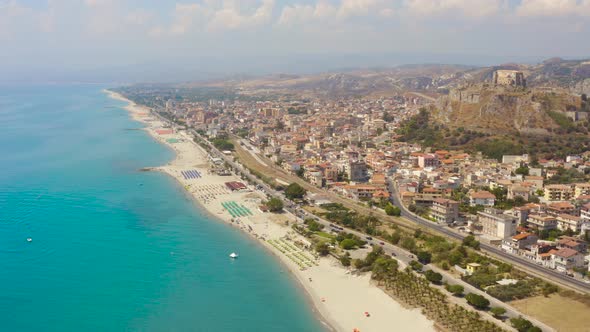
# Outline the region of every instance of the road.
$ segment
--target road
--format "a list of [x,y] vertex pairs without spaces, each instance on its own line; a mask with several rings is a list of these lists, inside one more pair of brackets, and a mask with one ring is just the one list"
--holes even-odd
[[[512,264],[524,270],[543,278],[548,278],[553,281],[569,288],[586,293],[590,291],[590,285],[584,282],[565,275],[554,270],[542,267],[524,258],[507,253],[495,246],[483,243],[480,243],[480,249],[497,257],[501,260]],[[432,229],[447,236],[461,241],[466,236],[456,232],[448,227],[437,224],[416,215],[411,212],[401,203],[398,192],[392,180],[388,179],[392,203],[400,207],[402,212],[402,216],[426,228]]]

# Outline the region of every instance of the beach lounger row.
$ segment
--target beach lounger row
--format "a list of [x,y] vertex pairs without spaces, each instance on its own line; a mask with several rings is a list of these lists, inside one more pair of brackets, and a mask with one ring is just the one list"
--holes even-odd
[[269,239],[267,242],[282,253],[302,269],[302,270],[315,265],[318,265],[316,261],[298,248],[291,244],[282,240],[275,240]]
[[186,171],[181,171],[181,173],[186,180],[191,179],[198,179],[202,177],[201,173],[199,171],[193,170],[190,170]]
[[222,202],[222,206],[229,212],[232,217],[242,217],[253,216],[253,213],[249,209],[242,205],[238,205],[236,202],[232,201],[228,201],[226,202]]

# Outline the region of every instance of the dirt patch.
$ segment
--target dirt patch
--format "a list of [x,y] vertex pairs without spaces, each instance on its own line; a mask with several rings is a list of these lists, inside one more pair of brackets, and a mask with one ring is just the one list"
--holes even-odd
[[588,315],[590,312],[590,306],[580,301],[557,294],[553,294],[548,297],[539,296],[510,302],[510,304],[524,313],[536,318],[559,331],[578,332],[585,332],[590,331],[590,327],[588,324]]

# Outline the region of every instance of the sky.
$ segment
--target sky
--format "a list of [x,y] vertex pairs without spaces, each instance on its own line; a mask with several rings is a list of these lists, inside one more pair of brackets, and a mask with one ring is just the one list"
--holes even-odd
[[408,63],[455,63],[481,65],[517,61],[532,62],[551,57],[582,58],[590,57],[590,43],[586,42],[590,27],[590,0],[186,0],[180,1],[152,0],[0,0],[0,80],[130,80],[188,80],[215,74],[318,71],[349,67],[389,66]]

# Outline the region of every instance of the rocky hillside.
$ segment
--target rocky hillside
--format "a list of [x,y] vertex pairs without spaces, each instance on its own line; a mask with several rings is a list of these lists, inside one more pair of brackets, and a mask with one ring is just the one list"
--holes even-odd
[[574,119],[587,116],[587,112],[582,112],[582,105],[581,98],[561,90],[545,91],[539,91],[535,89],[526,89],[496,86],[489,84],[477,84],[451,90],[448,95],[439,98],[436,104],[432,106],[432,117],[435,121],[453,128],[459,127],[480,132],[495,134],[505,134],[517,132],[524,134],[539,134],[544,135],[558,132],[565,127],[571,126],[567,117]]

